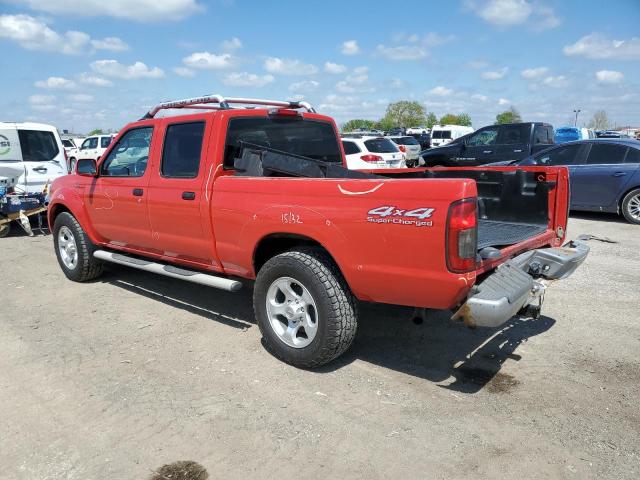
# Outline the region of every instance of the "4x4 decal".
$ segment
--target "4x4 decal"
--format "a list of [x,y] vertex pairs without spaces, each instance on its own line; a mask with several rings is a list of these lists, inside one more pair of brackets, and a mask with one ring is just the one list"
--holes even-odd
[[419,227],[429,227],[433,225],[433,220],[425,220],[431,218],[435,210],[434,208],[423,207],[409,210],[386,205],[371,209],[368,213],[367,221],[372,223],[385,224],[412,225]]

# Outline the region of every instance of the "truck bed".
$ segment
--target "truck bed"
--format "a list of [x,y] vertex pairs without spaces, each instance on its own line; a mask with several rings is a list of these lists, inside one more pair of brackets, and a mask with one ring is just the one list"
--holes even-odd
[[501,221],[486,220],[480,219],[478,223],[478,250],[488,247],[499,247],[513,245],[545,232],[546,230],[546,225]]

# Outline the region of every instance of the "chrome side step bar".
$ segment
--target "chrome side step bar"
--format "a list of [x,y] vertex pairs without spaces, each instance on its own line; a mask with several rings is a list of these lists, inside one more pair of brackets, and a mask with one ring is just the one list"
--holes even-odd
[[96,250],[93,255],[97,259],[146,271],[177,279],[199,284],[232,292],[236,292],[240,290],[243,284],[239,281],[181,268],[170,265],[153,262],[148,260],[131,257],[123,254],[101,250]]

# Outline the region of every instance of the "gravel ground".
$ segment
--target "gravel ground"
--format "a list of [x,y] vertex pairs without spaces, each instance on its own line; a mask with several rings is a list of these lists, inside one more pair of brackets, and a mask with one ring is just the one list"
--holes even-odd
[[640,477],[640,431],[639,384],[640,226],[628,225],[614,216],[580,216],[570,221],[570,238],[585,233],[608,237],[619,243],[590,242],[593,252],[575,275],[550,287],[540,320],[513,320],[500,330],[470,330],[449,321],[446,312],[430,312],[422,325],[411,322],[409,309],[362,304],[360,330],[354,347],[341,359],[319,371],[301,371],[277,361],[261,347],[259,330],[253,322],[249,289],[235,295],[113,266],[100,280],[85,285],[68,282],[57,265],[50,236],[27,237],[18,232],[0,241],[0,479],[145,479],[161,465],[179,460],[194,460],[206,467],[212,479],[281,478],[462,478],[636,479]]

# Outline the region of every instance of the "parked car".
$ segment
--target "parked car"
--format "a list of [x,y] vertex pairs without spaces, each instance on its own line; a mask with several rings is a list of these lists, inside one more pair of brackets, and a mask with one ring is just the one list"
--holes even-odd
[[421,149],[424,150],[429,149],[431,146],[431,138],[429,133],[423,133],[421,134],[413,134],[409,135],[411,136],[417,140],[420,144],[421,145]]
[[570,172],[571,195],[570,208],[577,211],[586,211],[620,213],[631,223],[640,224],[640,142],[632,139],[594,139],[596,140],[579,141],[566,143],[549,148],[518,163],[520,165],[567,166]]
[[571,141],[584,140],[596,138],[595,132],[591,129],[576,127],[561,127],[555,130],[554,141],[556,144],[563,143]]
[[441,166],[475,166],[500,161],[511,161],[523,159],[534,153],[546,148],[554,143],[553,127],[549,124],[534,122],[486,126],[460,138],[443,147],[431,149],[420,154],[426,167]]
[[[0,122],[0,176],[5,177],[13,176],[17,166],[22,172],[14,186],[15,192],[34,193],[40,193],[56,179],[68,173],[65,151],[58,132],[54,126],[36,123],[22,123]],[[3,165],[12,174],[3,174]]]
[[363,135],[342,135],[342,143],[348,168],[356,170],[369,170],[379,168],[402,168],[407,167],[404,155],[393,141],[386,137]]
[[61,140],[66,153],[67,167],[69,172],[72,172],[75,167],[75,164],[78,156],[79,150],[74,140],[69,138]]
[[406,135],[425,134],[431,133],[429,132],[432,130],[424,126],[418,126],[416,127],[410,127],[406,129]]
[[[423,171],[416,170],[360,172],[346,169],[335,122],[303,102],[278,102],[209,96],[158,104],[140,120],[127,125],[100,159],[79,160],[75,174],[55,180],[48,212],[55,253],[63,273],[72,281],[83,282],[99,277],[106,261],[234,292],[246,285],[253,288],[254,313],[266,348],[277,357],[296,366],[310,368],[325,364],[345,352],[354,341],[358,319],[356,299],[424,308],[459,308],[454,317],[473,327],[498,327],[522,309],[537,315],[546,288],[544,280],[566,278],[586,258],[589,248],[580,243],[563,244],[567,222],[568,183],[565,169],[549,167]],[[157,111],[204,104],[253,104],[259,108],[211,110],[156,119]]]
[[100,159],[103,154],[111,143],[115,135],[113,134],[106,134],[104,135],[96,135],[88,137],[84,140],[78,152],[78,156],[77,160],[84,159],[91,159],[96,160]]
[[422,149],[419,142],[412,136],[389,136],[388,138],[394,142],[398,147],[398,148],[404,155],[407,168],[408,167],[413,167],[417,166],[420,158],[420,153]]
[[456,125],[434,125],[431,131],[431,147],[438,147],[446,145],[459,138],[474,131],[472,127]]
[[387,133],[388,136],[401,136],[405,135],[405,129],[401,127],[393,127],[395,128],[391,128]]

